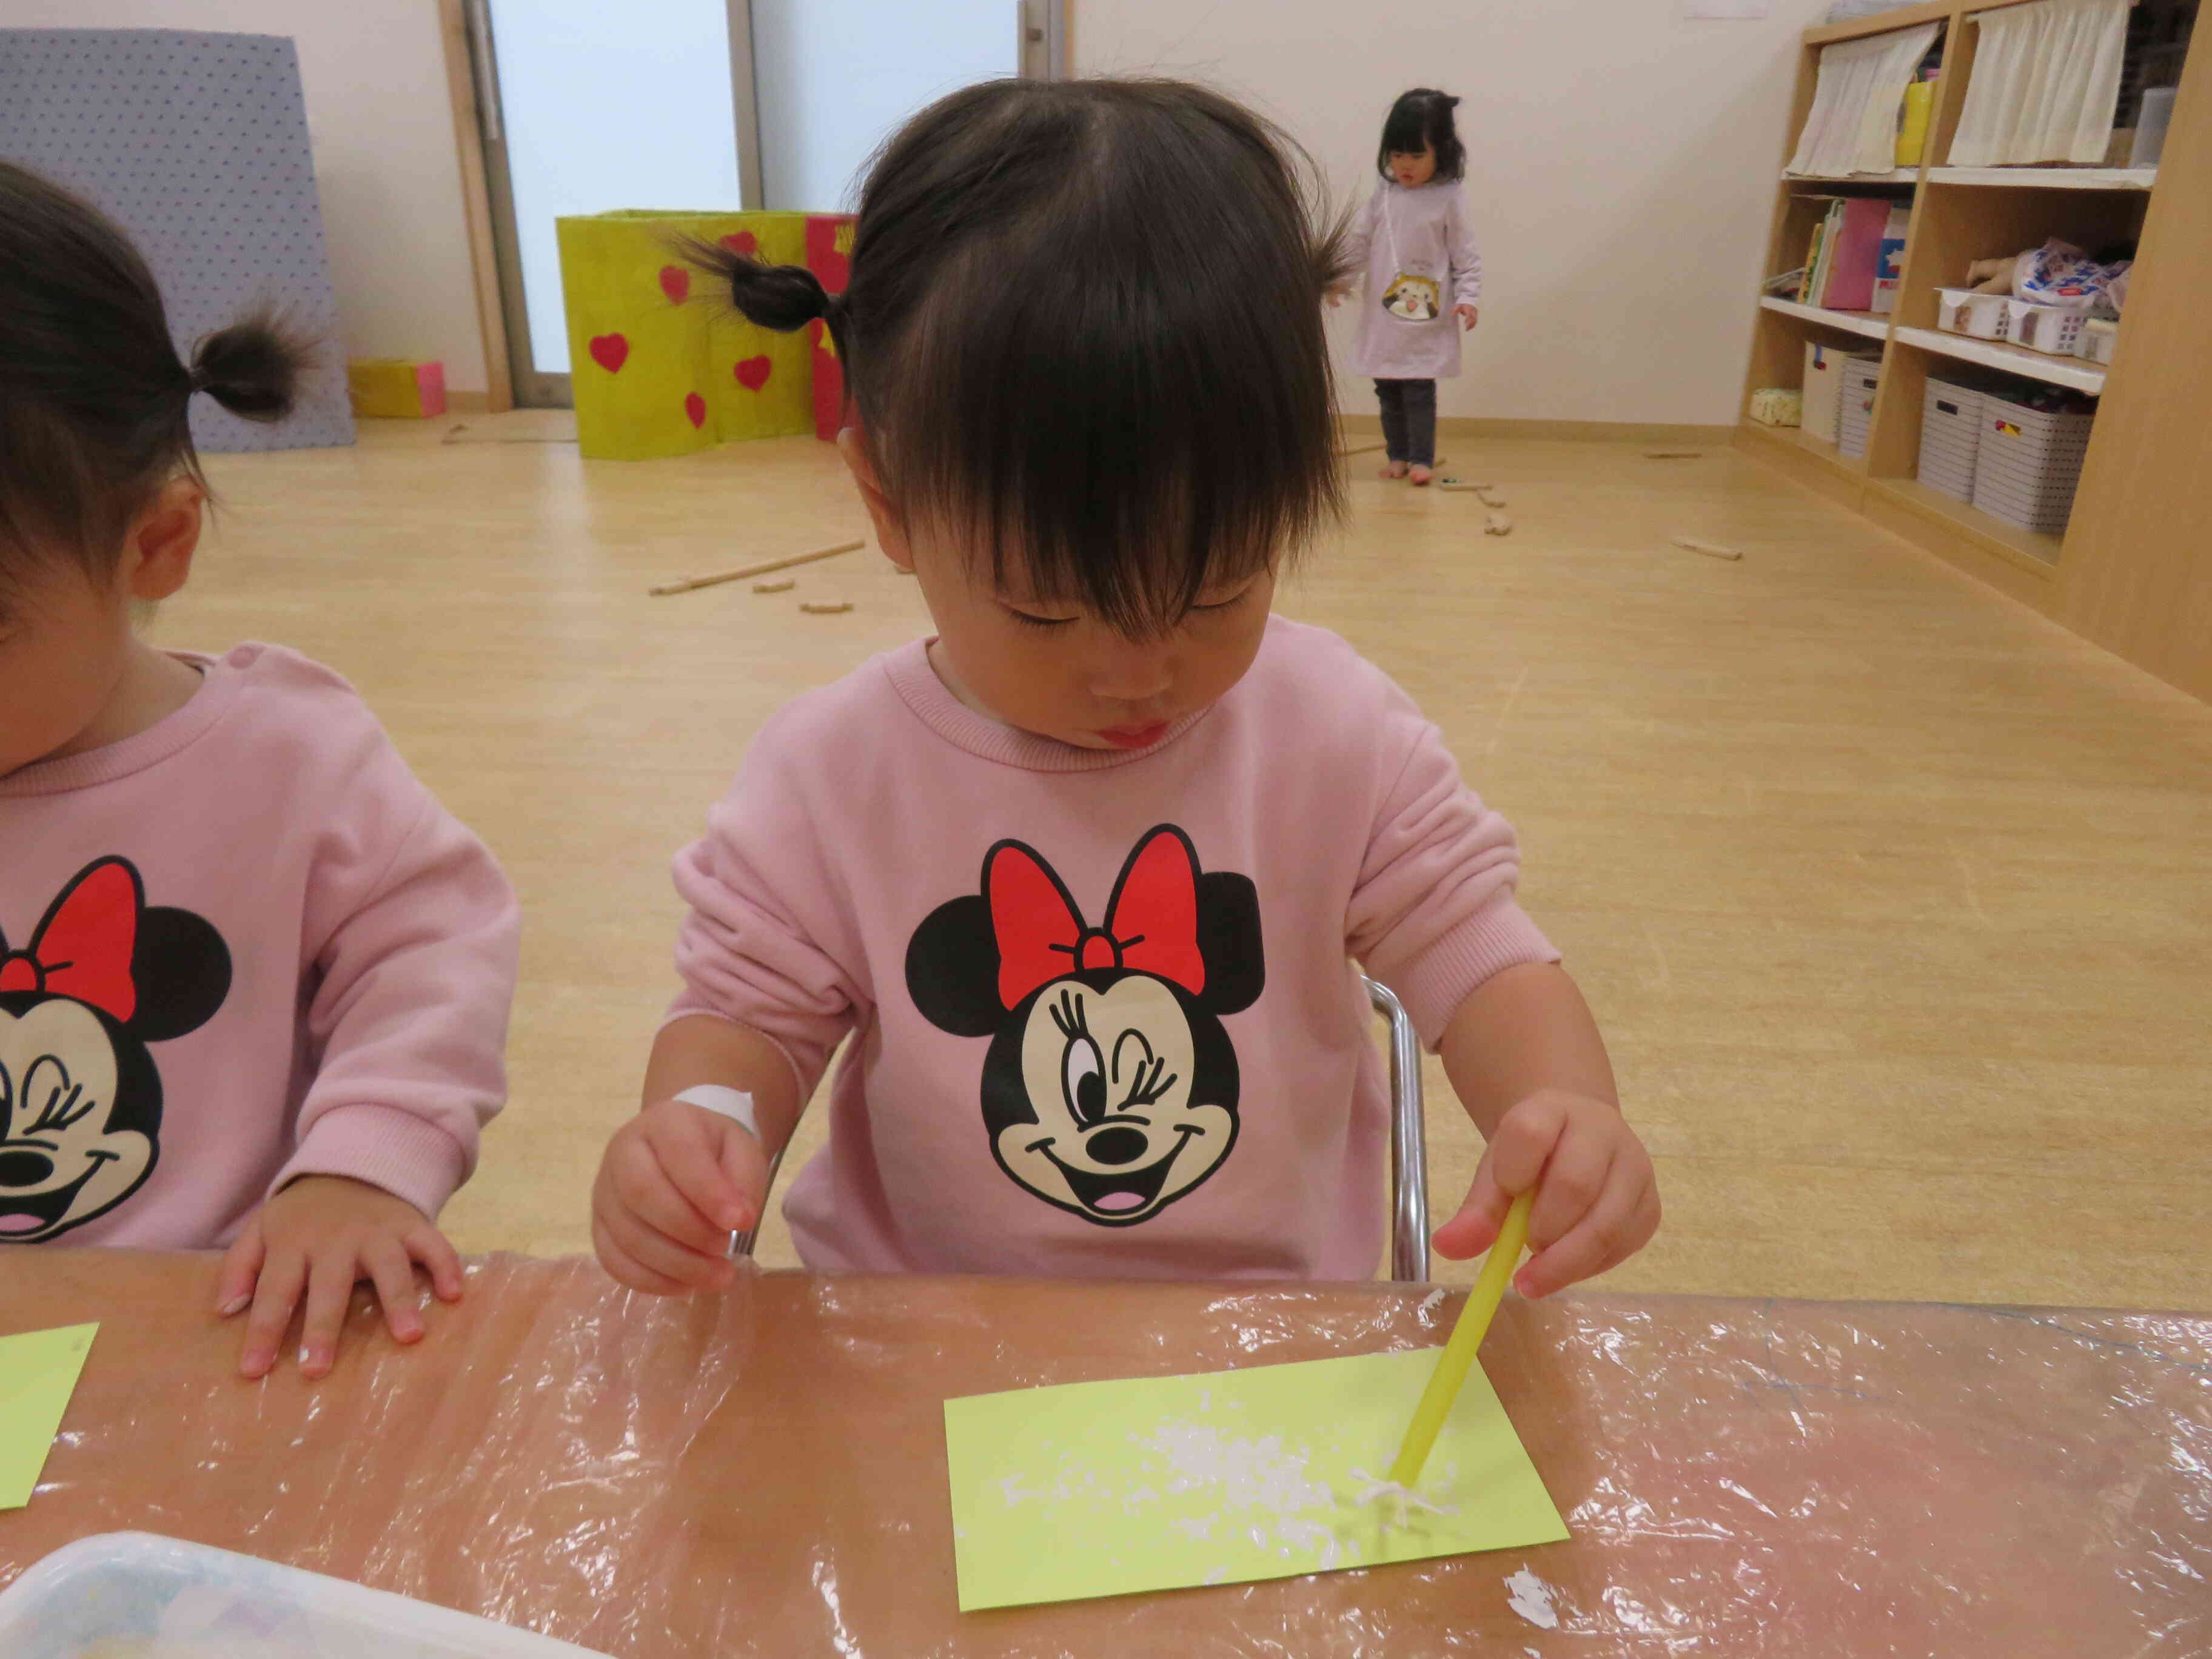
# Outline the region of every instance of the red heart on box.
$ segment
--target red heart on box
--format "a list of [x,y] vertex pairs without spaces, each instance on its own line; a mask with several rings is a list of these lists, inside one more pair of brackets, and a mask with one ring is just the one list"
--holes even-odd
[[748,390],[757,392],[761,390],[770,377],[773,363],[769,356],[763,355],[738,362],[734,366],[734,374],[738,381]]
[[661,268],[659,273],[659,286],[672,302],[679,305],[684,303],[688,297],[690,284],[690,275],[684,268],[673,265],[667,265]]
[[702,428],[707,416],[707,405],[704,398],[696,392],[687,395],[684,403],[685,413],[695,428]]
[[720,245],[734,252],[748,257],[757,253],[758,243],[756,235],[748,230],[725,236],[720,239]]
[[592,337],[589,343],[590,356],[601,367],[611,374],[619,371],[625,362],[629,349],[626,337],[619,333]]

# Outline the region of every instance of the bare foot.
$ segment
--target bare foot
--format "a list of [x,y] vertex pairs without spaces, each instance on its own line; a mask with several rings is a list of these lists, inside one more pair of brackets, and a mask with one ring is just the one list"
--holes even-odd
[[1425,486],[1430,484],[1433,475],[1431,467],[1418,465],[1410,467],[1410,483],[1416,486]]
[[1401,461],[1390,461],[1380,469],[1378,476],[1386,480],[1394,480],[1407,477],[1408,471],[1408,465]]

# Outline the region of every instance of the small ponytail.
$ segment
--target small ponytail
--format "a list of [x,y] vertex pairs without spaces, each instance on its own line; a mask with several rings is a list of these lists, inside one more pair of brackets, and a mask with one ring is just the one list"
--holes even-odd
[[834,322],[838,303],[812,271],[801,265],[771,265],[721,245],[688,236],[677,244],[679,254],[696,270],[714,277],[727,289],[732,307],[755,325],[779,332],[793,332],[819,319]]
[[313,347],[268,313],[231,325],[202,339],[195,349],[190,369],[191,390],[205,392],[227,410],[245,419],[264,422],[279,422],[293,412],[301,380],[313,357]]

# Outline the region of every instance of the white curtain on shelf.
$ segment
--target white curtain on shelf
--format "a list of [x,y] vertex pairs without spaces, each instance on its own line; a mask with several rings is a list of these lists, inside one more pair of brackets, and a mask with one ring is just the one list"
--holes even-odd
[[2037,0],[2033,3],[1980,15],[1976,21],[1980,33],[1961,116],[1948,158],[1951,165],[1966,167],[2058,162],[2097,165],[2106,160],[2122,76],[2130,0]]
[[1936,40],[1939,25],[1929,25],[1833,44],[1822,48],[1814,102],[1788,170],[1792,174],[1822,176],[1890,173],[1893,168],[1899,118],[1904,94]]

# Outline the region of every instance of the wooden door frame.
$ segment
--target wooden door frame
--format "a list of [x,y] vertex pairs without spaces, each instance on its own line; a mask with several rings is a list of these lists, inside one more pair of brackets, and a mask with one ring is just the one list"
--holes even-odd
[[469,40],[469,21],[463,0],[437,0],[440,29],[446,64],[479,330],[487,375],[487,410],[501,413],[515,407],[510,349],[501,288],[483,142],[478,78]]

